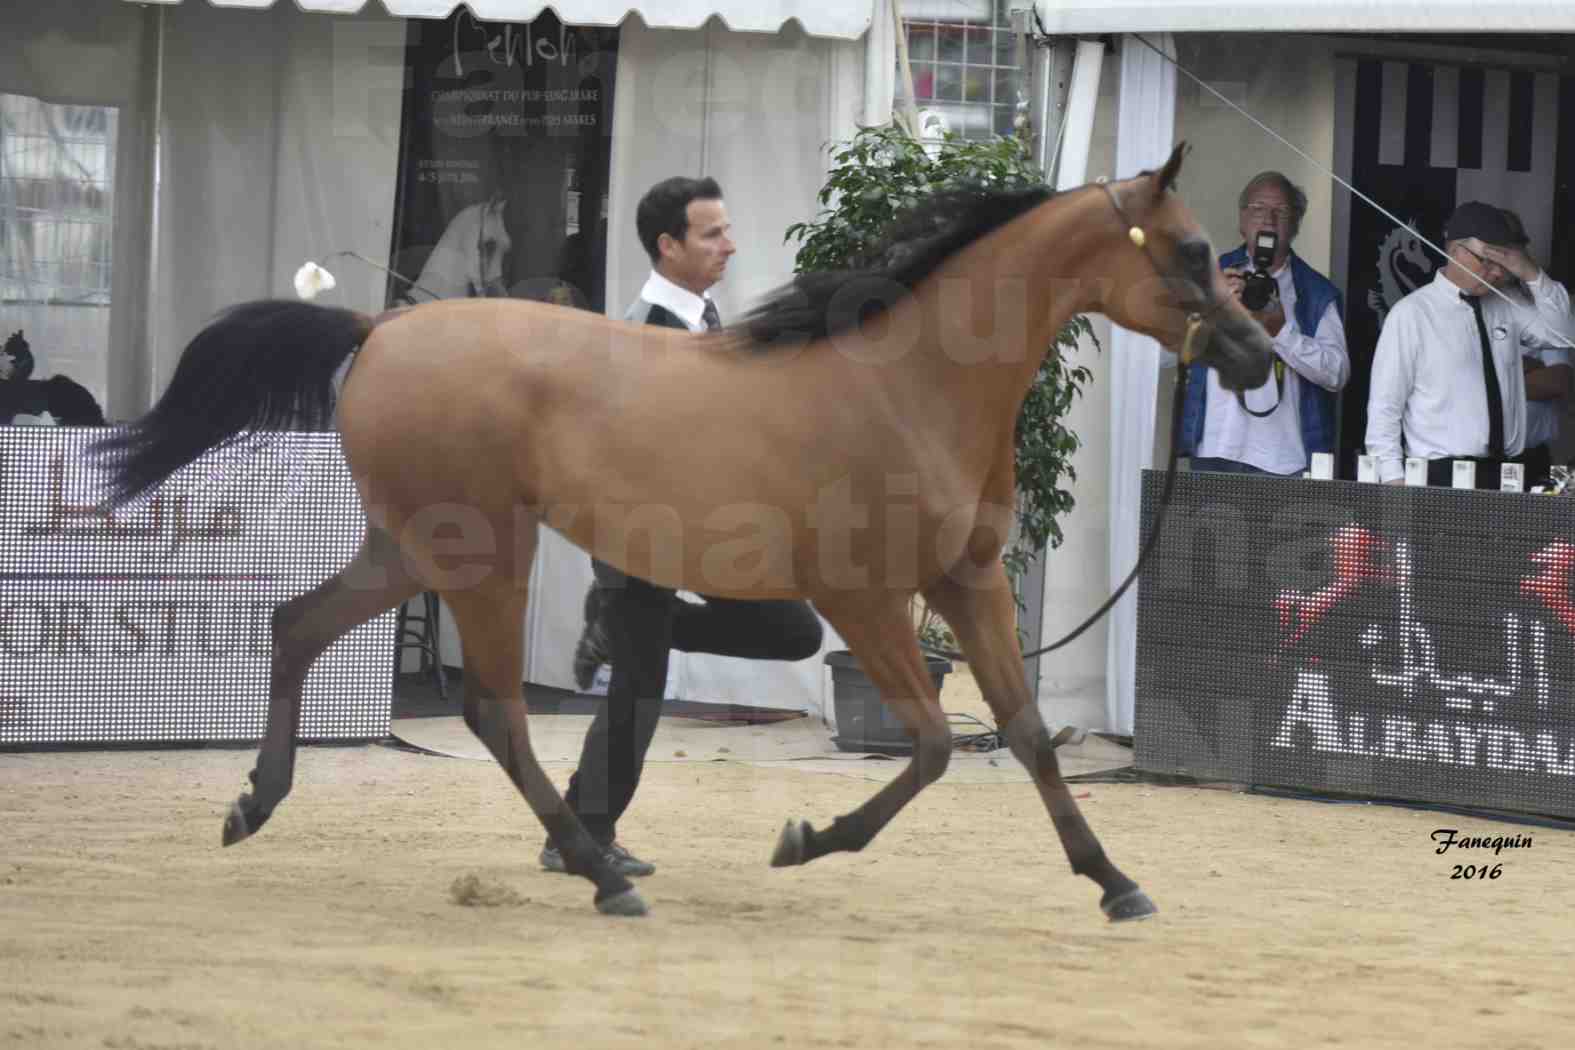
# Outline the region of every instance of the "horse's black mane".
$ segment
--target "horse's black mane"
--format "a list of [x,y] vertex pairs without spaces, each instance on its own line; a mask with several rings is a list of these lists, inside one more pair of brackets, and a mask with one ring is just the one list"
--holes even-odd
[[1045,186],[1002,188],[977,183],[938,191],[895,221],[872,251],[853,269],[800,274],[793,282],[777,290],[740,323],[750,351],[762,353],[825,338],[851,328],[895,304],[902,288],[911,291],[951,255],[1051,197],[1054,192]]

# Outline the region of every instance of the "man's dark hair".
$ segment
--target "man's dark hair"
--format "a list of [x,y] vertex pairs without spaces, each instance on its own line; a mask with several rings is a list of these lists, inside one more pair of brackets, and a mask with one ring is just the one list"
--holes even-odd
[[700,179],[679,176],[660,181],[644,195],[637,206],[636,221],[638,236],[653,265],[660,259],[658,243],[661,234],[666,233],[680,241],[686,237],[688,230],[687,206],[693,200],[721,200],[724,194],[715,179],[708,177]]

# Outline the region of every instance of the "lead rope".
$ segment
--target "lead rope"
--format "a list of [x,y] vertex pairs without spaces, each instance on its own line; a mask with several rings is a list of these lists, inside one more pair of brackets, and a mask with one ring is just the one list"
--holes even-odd
[[[1213,307],[1207,315],[1194,312],[1188,315],[1186,332],[1178,356],[1177,384],[1173,395],[1171,439],[1165,481],[1153,526],[1132,569],[1117,589],[1083,622],[1060,640],[1024,654],[1025,661],[1066,646],[1084,633],[1110,611],[1137,578],[1157,543],[1173,493],[1179,455],[1183,405],[1188,377],[1187,369],[1197,357],[1196,338],[1206,319],[1223,306],[1222,302]],[[1148,250],[1144,232],[1141,227],[1130,224],[1113,191],[1102,179],[1099,184],[1104,190],[1119,218],[1128,225],[1129,240],[1144,253],[1159,276],[1165,276]],[[921,651],[947,659],[967,659],[963,653],[926,645],[920,642]]]
[[[1054,643],[1023,654],[1025,661],[1063,647],[1082,635],[1110,610],[1138,577],[1155,546],[1160,535],[1173,492],[1177,468],[1184,396],[1187,384],[1187,364],[1183,362],[1178,365],[1177,383],[1172,402],[1171,446],[1166,471],[1166,478],[1152,528],[1133,568],[1121,584],[1094,613],[1064,637]],[[967,659],[961,652],[920,644],[921,651],[947,659]]]

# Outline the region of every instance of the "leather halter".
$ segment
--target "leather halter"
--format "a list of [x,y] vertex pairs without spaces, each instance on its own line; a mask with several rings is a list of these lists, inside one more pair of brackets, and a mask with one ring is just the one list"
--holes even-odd
[[[1128,227],[1128,238],[1146,257],[1155,273],[1162,281],[1169,279],[1152,254],[1148,245],[1148,238],[1144,229],[1130,220],[1108,181],[1101,179],[1096,182],[1104,191],[1113,209],[1122,223]],[[1198,333],[1215,313],[1226,304],[1222,300],[1203,312],[1195,309],[1188,313],[1186,321],[1187,326],[1178,357],[1183,366],[1193,364],[1201,353],[1197,339]]]

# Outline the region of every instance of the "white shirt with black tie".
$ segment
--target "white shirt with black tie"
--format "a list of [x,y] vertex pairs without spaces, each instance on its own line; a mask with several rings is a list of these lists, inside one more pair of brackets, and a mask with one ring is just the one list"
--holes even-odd
[[[1439,270],[1432,281],[1401,299],[1389,312],[1378,340],[1372,368],[1365,443],[1368,454],[1374,456],[1380,482],[1402,479],[1405,455],[1430,459],[1488,456],[1489,421],[1480,337],[1471,304],[1461,299],[1460,289]],[[1575,343],[1568,290],[1542,272],[1526,285],[1533,298],[1533,306],[1515,306],[1489,291],[1480,299],[1503,404],[1504,455],[1513,457],[1525,450],[1526,400],[1521,358]]]
[[705,307],[710,300],[709,294],[700,296],[680,286],[653,270],[642,289],[639,298],[644,301],[664,308],[685,323],[692,332],[702,332],[708,330],[704,318]]

